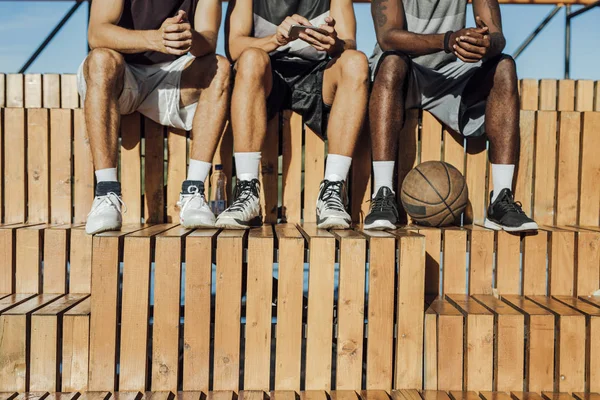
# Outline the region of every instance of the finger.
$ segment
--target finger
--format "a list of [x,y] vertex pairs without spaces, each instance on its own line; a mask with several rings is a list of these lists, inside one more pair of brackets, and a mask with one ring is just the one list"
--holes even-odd
[[466,36],[462,36],[458,38],[457,37],[457,41],[465,42],[477,46],[485,47],[485,43],[486,41],[481,37]]
[[183,49],[189,49],[191,46],[191,40],[181,41],[175,41],[163,40],[163,45],[168,48],[178,49],[182,50]]
[[314,38],[306,34],[302,33],[300,36],[300,38],[310,44],[311,46],[320,51],[325,51],[328,46],[324,46],[323,43],[320,42]]
[[330,16],[326,18],[325,21],[329,26],[334,27],[336,25],[336,21],[332,16],[331,18]]
[[455,56],[456,56],[462,61],[466,63],[474,63],[478,61],[479,60],[474,60],[465,58],[461,55],[456,52],[454,52]]
[[188,40],[192,38],[192,33],[189,31],[185,31],[183,32],[167,33],[163,34],[163,38],[164,40],[173,41],[181,41]]
[[486,28],[488,27],[487,25],[480,16],[477,16],[476,18],[476,22],[477,26],[482,28]]
[[335,40],[331,37],[317,32],[311,29],[306,29],[306,33],[318,40],[319,42],[323,43],[334,44]]
[[486,52],[486,48],[484,47],[479,46],[475,46],[471,44],[464,41],[460,41],[456,43],[459,47],[471,53],[476,54],[483,56]]
[[167,33],[182,32],[191,30],[191,25],[187,23],[181,23],[179,24],[172,24],[165,27],[164,32]]
[[297,14],[294,14],[291,18],[297,22],[303,25],[307,26],[311,26],[311,24],[309,20],[304,17]]
[[460,54],[463,58],[478,61],[482,58],[482,55],[470,52],[464,49],[457,45],[454,45],[453,47],[456,53]]
[[330,34],[333,34],[335,32],[335,28],[332,26],[327,24],[323,24],[319,26],[319,28],[324,30]]
[[173,55],[180,56],[184,55],[188,53],[190,49],[189,48],[185,49],[178,49],[167,47],[166,46],[167,53]]

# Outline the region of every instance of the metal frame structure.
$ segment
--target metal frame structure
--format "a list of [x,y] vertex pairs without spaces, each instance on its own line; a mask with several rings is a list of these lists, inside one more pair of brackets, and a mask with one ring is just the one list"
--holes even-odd
[[[514,52],[512,57],[518,58],[523,52],[552,20],[564,6],[566,10],[565,27],[565,55],[564,59],[565,75],[565,79],[570,79],[571,43],[571,20],[600,5],[600,0],[597,0],[585,5],[583,8],[573,12],[571,10],[572,5],[560,3],[550,12]],[[83,3],[88,3],[88,21],[89,19],[90,5],[92,0],[70,0],[76,2],[73,6],[65,15],[25,63],[19,71],[19,73],[24,73],[32,64]],[[355,0],[355,2],[369,2],[369,0]],[[27,2],[32,0],[23,0]]]

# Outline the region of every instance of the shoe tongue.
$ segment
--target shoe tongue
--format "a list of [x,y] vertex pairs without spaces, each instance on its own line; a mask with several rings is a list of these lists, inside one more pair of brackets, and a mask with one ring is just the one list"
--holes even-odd
[[204,192],[204,183],[203,181],[195,180],[185,180],[182,185],[182,193],[185,194],[193,194],[197,192],[203,194]]
[[513,197],[511,189],[505,188],[503,189],[502,189],[498,196],[498,199],[507,200],[511,201]]
[[388,187],[384,186],[380,188],[380,190],[383,196],[388,196],[391,192],[391,191]]

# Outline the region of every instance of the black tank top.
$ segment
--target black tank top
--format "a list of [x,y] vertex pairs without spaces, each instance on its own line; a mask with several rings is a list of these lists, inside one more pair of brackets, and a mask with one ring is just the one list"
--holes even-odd
[[[123,12],[118,25],[124,28],[134,30],[155,30],[161,27],[164,20],[177,14],[180,9],[187,13],[189,21],[194,29],[194,18],[196,7],[198,0],[125,0]],[[149,65],[176,60],[176,56],[154,52],[146,52],[135,54],[126,54],[125,58],[128,63]]]

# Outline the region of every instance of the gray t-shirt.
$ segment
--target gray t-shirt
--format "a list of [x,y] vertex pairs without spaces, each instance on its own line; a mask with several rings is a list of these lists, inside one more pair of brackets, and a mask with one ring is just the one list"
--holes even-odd
[[[456,31],[464,28],[466,24],[466,10],[467,0],[402,0],[404,5],[406,26],[406,29],[411,32],[421,34],[440,34],[449,31]],[[442,51],[436,53],[413,58],[413,61],[423,66],[436,70],[456,60],[454,54]],[[378,58],[382,51],[377,43],[374,51],[373,58]]]

